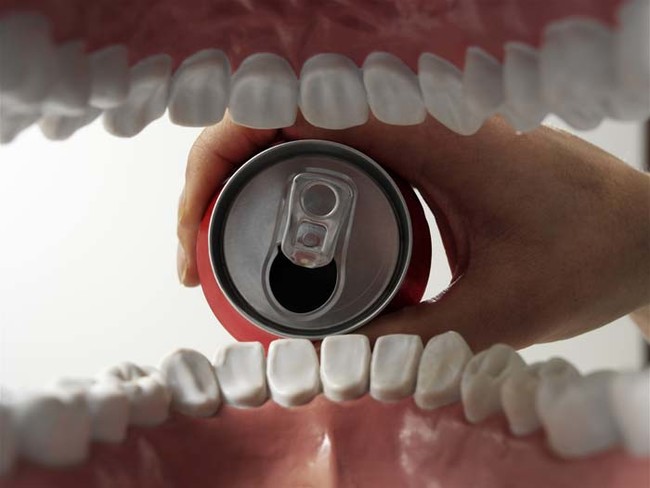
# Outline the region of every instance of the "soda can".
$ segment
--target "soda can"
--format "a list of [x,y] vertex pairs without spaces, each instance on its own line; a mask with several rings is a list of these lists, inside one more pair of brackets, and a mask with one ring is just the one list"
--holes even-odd
[[353,148],[329,141],[305,140],[278,144],[252,157],[229,178],[216,195],[202,220],[197,240],[197,263],[201,285],[209,305],[219,321],[236,340],[259,341],[266,345],[277,337],[294,337],[318,340],[330,335],[348,333],[366,324],[381,313],[420,303],[427,284],[431,259],[431,243],[429,229],[422,207],[412,187],[390,175],[375,161]]

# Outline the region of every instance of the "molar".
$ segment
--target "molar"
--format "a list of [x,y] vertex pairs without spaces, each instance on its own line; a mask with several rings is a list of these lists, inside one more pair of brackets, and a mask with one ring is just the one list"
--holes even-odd
[[553,111],[576,129],[586,130],[595,128],[601,121],[605,114],[605,103],[614,86],[613,45],[613,37],[611,31],[605,26],[593,20],[570,18],[550,24],[545,32],[544,43],[540,53],[540,75],[544,97]]
[[36,111],[22,112],[24,111],[17,110],[9,106],[2,100],[2,96],[0,96],[0,144],[7,144],[14,140],[17,135],[25,129],[29,127],[41,117],[40,112]]
[[16,399],[14,410],[18,432],[18,442],[21,455],[33,462],[52,467],[70,466],[82,462],[87,456],[90,442],[91,424],[90,415],[82,395],[77,393],[64,390],[60,390],[45,393],[33,394],[25,394],[21,397]]
[[343,401],[357,398],[368,392],[370,357],[371,353],[369,341],[366,336],[354,334],[336,336],[329,336],[325,338],[321,346],[321,357],[320,374],[325,396],[333,401]]
[[126,47],[122,45],[114,45],[94,52],[89,56],[89,60],[91,76],[91,90],[89,102],[92,107],[103,109],[109,109],[120,105],[125,101],[129,91],[129,76],[128,55]]
[[170,120],[177,125],[193,127],[204,127],[217,123],[223,118],[228,102],[230,90],[230,63],[222,51],[215,49],[206,49],[196,53],[184,60],[174,74],[171,84],[168,108]]
[[81,116],[86,111],[91,89],[91,78],[89,61],[84,51],[83,43],[76,41],[72,41],[59,46],[56,52],[57,76],[47,96],[44,100],[41,108],[44,114],[71,116]]
[[311,341],[304,339],[277,339],[270,344],[267,362],[267,378],[273,400],[280,405],[287,407],[302,405],[312,400],[320,392],[319,368],[317,355]]
[[292,68],[286,60],[278,55],[267,53],[258,53],[250,56],[244,60],[233,76],[230,96],[229,111],[234,121],[241,125],[261,129],[270,129],[288,127],[294,124],[297,115],[298,101],[298,82]]
[[375,343],[372,356],[370,379],[370,394],[375,399],[388,402],[400,400],[412,394],[415,388],[417,371],[423,348],[422,342],[419,336],[406,334],[392,334],[380,337]]
[[347,57],[337,54],[326,53],[314,56],[305,62],[302,68],[300,78],[300,108],[306,120],[314,126],[329,129],[343,129],[364,124],[368,118],[368,106],[362,77],[359,68]]
[[166,110],[171,72],[171,58],[167,55],[163,54],[149,57],[139,62],[130,69],[131,86],[126,101],[121,105],[106,111],[103,118],[104,125],[107,131],[118,137],[133,137],[143,130],[148,124],[162,116]]
[[185,349],[180,349],[163,360],[160,370],[172,395],[172,407],[179,412],[189,416],[206,417],[213,415],[219,408],[221,401],[218,383],[212,366],[206,357],[196,351]]
[[613,416],[622,435],[625,447],[630,453],[641,457],[650,455],[650,368],[644,371],[624,374],[620,374],[613,378],[609,386],[609,399]]
[[19,13],[0,20],[0,97],[13,103],[20,104],[22,108],[36,109],[48,93],[55,79],[57,72],[55,61],[55,48],[50,38],[50,26],[46,19],[41,15],[30,13]]
[[525,368],[525,363],[516,351],[509,346],[501,344],[497,344],[474,356],[467,364],[461,382],[461,395],[467,420],[473,423],[478,423],[495,413],[501,410],[500,390],[505,380],[516,371]]
[[422,98],[417,77],[400,59],[388,53],[378,52],[369,55],[363,65],[363,78],[368,98],[369,105],[375,117],[385,123],[395,125],[415,125],[423,122],[426,117],[426,111]]
[[153,426],[158,425],[167,420],[171,396],[160,374],[152,368],[145,369],[131,363],[125,362],[107,370],[98,376],[98,382],[102,383],[106,382],[112,385],[120,387],[128,397],[130,406],[129,419],[130,424],[140,426]]
[[264,351],[262,345],[258,342],[226,344],[218,350],[214,361],[214,366],[224,400],[229,404],[239,407],[256,407],[262,405],[268,397]]
[[504,105],[501,110],[509,122],[516,130],[524,132],[530,131],[536,128],[541,124],[547,113],[546,105],[542,96],[539,71],[539,56],[536,50],[522,43],[512,42],[505,45],[505,55],[503,71],[504,97]]
[[420,361],[414,398],[416,404],[423,409],[435,409],[456,402],[460,400],[460,386],[462,375],[466,365],[472,356],[472,352],[462,336],[454,331],[448,331],[430,339],[425,347]]
[[429,53],[420,55],[419,61],[418,76],[424,103],[428,113],[450,130],[462,135],[471,135],[478,131],[484,120],[480,116],[469,109],[463,94],[463,86],[462,75],[459,69],[444,59]]
[[570,384],[557,396],[552,401],[542,419],[551,449],[559,455],[569,458],[584,457],[609,449],[618,443],[620,439],[620,435],[613,417],[608,399],[608,386],[615,373],[601,371],[584,377]]

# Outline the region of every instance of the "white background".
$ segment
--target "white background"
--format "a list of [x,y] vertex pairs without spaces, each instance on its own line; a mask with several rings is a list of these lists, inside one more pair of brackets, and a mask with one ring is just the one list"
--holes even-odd
[[[45,386],[62,376],[92,376],[99,370],[124,360],[156,366],[167,353],[179,347],[195,348],[211,358],[219,343],[231,340],[210,312],[200,289],[185,289],[178,284],[175,265],[176,248],[175,225],[177,198],[181,189],[186,156],[198,131],[174,127],[164,117],[135,138],[124,140],[107,135],[98,121],[63,143],[48,142],[35,127],[25,132],[15,142],[0,149],[0,384],[15,388]],[[634,325],[626,317],[609,326],[565,342],[532,347],[523,352],[529,362],[557,355],[569,358],[585,372],[600,368],[638,368],[642,360],[642,342]],[[595,131],[581,135],[634,165],[640,166],[641,148],[640,125],[606,123]],[[443,289],[450,278],[440,242],[436,238],[429,296]]]

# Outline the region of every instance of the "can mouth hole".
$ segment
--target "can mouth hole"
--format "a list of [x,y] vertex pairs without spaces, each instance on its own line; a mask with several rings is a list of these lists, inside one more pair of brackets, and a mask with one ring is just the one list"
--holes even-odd
[[299,266],[290,261],[283,253],[279,247],[278,251],[271,265],[269,272],[269,283],[271,292],[280,305],[289,311],[296,313],[310,313],[325,305],[334,292],[337,281],[337,266],[334,260],[322,267],[312,269]]

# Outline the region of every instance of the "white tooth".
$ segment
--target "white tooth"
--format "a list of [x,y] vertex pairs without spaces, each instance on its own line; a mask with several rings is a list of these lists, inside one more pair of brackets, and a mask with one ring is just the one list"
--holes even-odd
[[219,122],[223,117],[228,103],[230,87],[230,65],[228,59],[222,51],[215,49],[206,49],[198,52],[184,60],[174,74],[171,84],[168,108],[171,121],[178,125],[192,127],[205,127]]
[[50,29],[48,21],[41,15],[30,13],[21,13],[9,16],[0,21],[0,98],[6,98],[26,106],[36,107],[45,97],[57,75],[55,60],[55,48],[50,39]]
[[187,415],[199,417],[207,417],[213,415],[220,406],[221,401],[218,383],[212,366],[206,357],[196,351],[181,348],[164,359],[161,366],[161,372],[172,395],[172,407],[179,412]]
[[419,81],[424,103],[429,114],[450,130],[462,135],[472,135],[481,127],[484,119],[470,110],[463,95],[462,76],[460,70],[450,63],[432,54],[424,53],[419,57]]
[[550,447],[555,453],[568,458],[583,457],[606,450],[618,444],[620,437],[611,409],[608,399],[608,387],[615,373],[611,372],[598,372],[577,380],[566,387],[553,401],[542,420]]
[[430,339],[425,347],[420,361],[414,398],[416,404],[423,409],[435,409],[456,402],[460,400],[460,385],[463,372],[466,365],[472,356],[471,350],[461,335],[453,331],[449,331]]
[[260,129],[268,129],[288,127],[294,124],[297,115],[298,97],[298,82],[293,70],[287,61],[278,55],[267,53],[258,53],[250,56],[244,60],[232,78],[229,106],[229,112],[236,123],[249,127]]
[[111,368],[98,376],[99,383],[107,383],[118,386],[122,389],[128,398],[130,407],[129,420],[131,425],[146,426],[153,426],[161,424],[168,418],[171,396],[160,374],[152,368],[146,369],[127,362]]
[[609,387],[609,397],[613,415],[623,438],[626,449],[631,453],[637,456],[650,456],[650,369],[636,373],[620,374],[614,377]]
[[170,56],[162,54],[149,57],[139,62],[130,69],[130,87],[128,96],[125,102],[119,106],[106,111],[103,119],[106,130],[117,137],[133,137],[143,130],[147,125],[164,114],[167,104],[172,62]]
[[575,128],[586,130],[595,128],[601,121],[605,112],[605,103],[614,86],[613,45],[613,37],[611,31],[605,26],[593,20],[570,18],[551,24],[546,30],[543,46],[540,53],[540,75],[543,93],[550,109]]
[[320,388],[318,358],[311,342],[305,339],[282,339],[271,342],[269,349],[267,363],[267,378],[273,400],[280,405],[287,407],[304,404],[312,400],[318,393]]
[[64,391],[41,394],[28,395],[17,401],[15,410],[19,441],[19,448],[21,455],[34,462],[53,467],[74,465],[83,461],[88,453],[91,429],[91,421],[87,406],[82,395],[63,390]]
[[229,344],[221,347],[216,354],[214,365],[224,400],[229,404],[239,407],[256,407],[262,405],[266,400],[268,396],[266,378],[266,369],[263,346],[257,342]]
[[471,47],[466,51],[465,65],[463,77],[463,92],[469,109],[483,118],[487,118],[496,112],[503,102],[504,98],[503,89],[503,73],[501,64],[493,57],[480,48]]
[[536,402],[536,410],[541,420],[546,416],[554,401],[569,385],[580,378],[580,374],[574,366],[568,362],[560,358],[552,358],[541,365],[538,372],[539,380]]
[[9,106],[2,100],[0,95],[0,144],[7,144],[13,141],[17,135],[25,129],[29,127],[41,117],[40,112],[26,112],[18,111]]
[[414,125],[423,122],[426,117],[426,111],[420,90],[417,76],[398,58],[388,53],[378,52],[369,55],[366,59],[363,66],[363,78],[370,108],[377,119],[385,123],[395,125]]
[[331,400],[336,401],[352,400],[361,396],[368,391],[370,358],[371,352],[368,338],[362,335],[350,334],[351,335],[331,336],[326,337],[321,346],[321,360],[320,373],[325,396]]
[[97,108],[104,109],[113,108],[121,104],[125,101],[129,91],[129,76],[128,55],[126,47],[122,45],[113,45],[92,53],[89,57],[89,62],[91,77],[91,82],[90,105]]
[[90,124],[98,118],[102,112],[99,108],[87,107],[84,114],[77,116],[72,116],[49,114],[45,114],[38,122],[40,129],[47,139],[59,141],[67,139],[73,135],[79,129]]
[[387,402],[400,400],[412,394],[415,388],[418,364],[423,350],[422,342],[419,336],[406,334],[393,334],[380,337],[375,343],[372,356],[370,379],[370,393],[372,397],[378,400]]
[[473,357],[468,363],[464,371],[461,383],[461,393],[466,419],[473,423],[478,423],[495,413],[501,410],[500,390],[504,381],[516,371],[522,369],[526,366],[523,360],[516,351],[509,346],[501,344],[497,344]]
[[91,87],[90,68],[88,58],[84,51],[83,43],[74,41],[63,44],[57,48],[56,59],[58,66],[58,75],[41,107],[44,114],[75,116],[83,115],[87,108]]
[[623,120],[642,120],[650,116],[650,2],[646,0],[629,0],[619,11],[619,27],[614,36],[615,87],[608,102],[608,115]]
[[542,367],[542,363],[536,363],[523,369],[516,371],[504,380],[501,390],[501,401],[503,410],[509,424],[511,432],[517,436],[524,436],[534,432],[539,429],[541,425],[536,406],[536,399],[539,382],[539,371]]
[[306,120],[314,126],[329,129],[343,129],[364,124],[368,119],[368,107],[364,85],[360,70],[349,58],[338,54],[327,53],[314,56],[305,62],[302,68],[300,78],[300,108]]
[[537,128],[548,113],[542,96],[539,71],[539,56],[536,50],[522,43],[512,42],[505,45],[505,55],[503,71],[504,95],[504,106],[503,111],[512,126],[519,131],[526,132]]
[[14,428],[13,415],[9,406],[0,403],[0,478],[10,472],[16,459],[16,437]]

